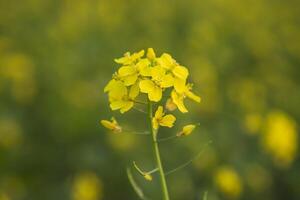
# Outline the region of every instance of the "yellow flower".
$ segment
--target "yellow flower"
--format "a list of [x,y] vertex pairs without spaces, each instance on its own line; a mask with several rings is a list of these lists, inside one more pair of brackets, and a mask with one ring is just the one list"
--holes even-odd
[[280,167],[289,167],[297,155],[298,143],[298,136],[296,126],[296,122],[289,116],[285,113],[281,111],[273,111],[268,114],[265,125],[265,129],[262,140],[262,143],[265,150],[267,152],[271,155],[276,165]]
[[151,74],[150,61],[147,59],[140,59],[137,63],[136,65],[123,66],[118,70],[117,77],[124,82],[125,86],[129,86],[135,84],[138,79],[139,75],[146,76],[151,76]]
[[185,106],[183,101],[186,97],[191,98],[189,99],[196,101],[194,102],[200,103],[201,99],[200,97],[196,95],[191,91],[192,87],[192,84],[187,84],[185,87],[183,92],[181,93],[176,92],[178,91],[173,90],[171,93],[171,97],[173,101],[177,106],[179,110],[183,113],[189,112]]
[[115,60],[116,63],[124,65],[129,65],[133,64],[144,55],[144,50],[142,50],[136,53],[133,53],[131,56],[130,52],[126,52],[123,57],[116,59]]
[[122,132],[122,128],[117,122],[113,116],[111,119],[111,121],[106,120],[102,120],[100,121],[103,126],[108,129],[116,133],[118,133]]
[[174,80],[171,74],[167,74],[166,71],[166,70],[159,66],[156,66],[151,68],[151,80],[147,79],[143,80],[141,80],[139,85],[141,92],[149,94],[148,95],[149,100],[156,102],[160,101],[162,97],[162,93],[164,88],[172,87],[173,85]]
[[239,197],[242,191],[242,183],[239,176],[234,170],[229,167],[220,167],[216,172],[214,178],[215,183],[221,192],[228,196],[228,197],[235,198]]
[[164,68],[172,73],[174,77],[174,87],[176,91],[180,93],[184,91],[187,77],[188,77],[189,73],[187,68],[179,65],[178,64],[169,54],[164,53],[161,57],[157,59],[158,64]]
[[131,66],[123,66],[120,68],[119,69],[117,75],[120,79],[121,80],[123,81],[125,86],[129,86],[134,84],[137,81],[138,77],[138,72],[135,66],[133,65],[129,65]]
[[189,124],[189,125],[184,126],[182,130],[179,132],[177,134],[178,137],[183,136],[187,136],[191,134],[196,127],[197,126],[193,124]]
[[155,115],[152,120],[152,125],[154,129],[158,129],[160,125],[161,126],[165,126],[170,128],[174,126],[173,125],[176,119],[172,114],[165,115],[165,113],[163,111],[163,107],[161,106],[160,105],[155,113]]
[[137,82],[133,85],[130,87],[129,91],[122,81],[113,79],[108,84],[105,88],[104,91],[109,93],[108,94],[110,103],[110,106],[112,110],[116,110],[120,109],[121,114],[122,113],[126,112],[131,109],[134,105],[134,99],[138,96],[139,92],[139,82]]

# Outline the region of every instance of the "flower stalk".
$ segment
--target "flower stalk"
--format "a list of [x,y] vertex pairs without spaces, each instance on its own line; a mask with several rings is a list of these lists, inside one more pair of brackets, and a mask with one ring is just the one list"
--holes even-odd
[[162,162],[160,156],[159,148],[157,138],[158,129],[154,129],[152,124],[153,114],[153,107],[151,101],[148,101],[148,105],[149,123],[149,128],[152,136],[152,140],[153,144],[154,154],[160,177],[161,187],[162,192],[163,194],[163,198],[164,200],[168,200],[170,199],[169,196],[167,184],[163,167]]

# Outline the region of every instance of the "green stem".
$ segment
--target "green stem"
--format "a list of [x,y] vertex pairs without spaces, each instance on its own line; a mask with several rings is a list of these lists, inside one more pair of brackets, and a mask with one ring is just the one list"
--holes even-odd
[[158,170],[160,175],[161,187],[163,194],[164,200],[168,200],[170,199],[169,197],[167,185],[163,168],[160,156],[158,144],[157,138],[157,134],[158,130],[154,129],[152,125],[153,111],[152,104],[149,100],[148,105],[148,111],[149,117],[150,131],[152,135],[153,146],[154,150],[154,156],[155,154]]

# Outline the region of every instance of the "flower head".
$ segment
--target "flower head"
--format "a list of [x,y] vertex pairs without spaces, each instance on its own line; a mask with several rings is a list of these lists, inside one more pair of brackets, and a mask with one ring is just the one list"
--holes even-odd
[[114,132],[114,133],[118,133],[122,132],[122,127],[119,125],[114,117],[113,118],[112,116],[111,121],[106,120],[102,120],[100,121],[103,126],[108,129]]
[[188,69],[177,63],[175,59],[173,59],[171,55],[164,53],[158,57],[152,48],[148,48],[146,55],[144,50],[132,54],[128,52],[124,54],[124,56],[115,60],[115,62],[121,65],[119,69],[113,74],[112,80],[105,86],[104,91],[108,94],[111,110],[118,110],[122,113],[126,112],[134,106],[135,99],[138,98],[140,93],[146,94],[149,100],[153,102],[158,102],[162,101],[163,93],[168,92],[167,88],[173,89],[169,96],[171,100],[168,100],[168,110],[173,110],[177,107],[182,112],[188,112],[183,102],[184,98],[187,97],[197,102],[200,102],[200,98],[191,91],[192,87],[192,84],[185,84],[189,74]]
[[152,120],[152,125],[154,129],[158,129],[160,125],[161,126],[165,126],[171,128],[176,120],[176,118],[171,114],[164,115],[166,114],[163,111],[163,107],[161,106],[160,105],[155,113],[155,115]]

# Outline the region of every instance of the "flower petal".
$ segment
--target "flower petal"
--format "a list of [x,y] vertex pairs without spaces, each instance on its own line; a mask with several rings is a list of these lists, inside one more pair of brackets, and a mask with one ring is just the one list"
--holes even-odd
[[139,87],[139,83],[138,80],[135,84],[130,87],[129,94],[129,98],[133,100],[134,99],[139,95],[139,91],[140,91]]
[[162,96],[162,88],[161,88],[157,86],[155,86],[152,92],[148,93],[148,96],[150,101],[159,102],[161,100]]
[[172,71],[172,72],[174,75],[176,77],[183,80],[187,80],[185,79],[187,78],[189,73],[187,68],[182,66],[176,66]]
[[110,130],[113,130],[115,126],[115,124],[107,120],[102,120],[100,121],[102,125],[106,128]]
[[141,82],[140,80],[139,87],[142,93],[149,93],[153,92],[154,88],[155,88],[155,84],[150,80],[142,80]]
[[123,67],[119,68],[118,73],[119,77],[123,77],[131,75],[137,73],[136,70],[137,69],[133,66],[121,66]]
[[159,125],[169,127],[171,127],[169,128],[173,127],[174,123],[176,120],[176,118],[171,114],[169,114],[165,116],[159,121]]
[[201,98],[192,92],[190,91],[188,91],[185,93],[187,97],[193,100],[198,103],[200,103],[201,99]]
[[174,83],[174,79],[172,75],[170,74],[168,74],[164,76],[163,75],[160,86],[163,88],[165,88],[172,87]]
[[163,107],[161,106],[159,106],[156,111],[155,114],[154,118],[158,119],[162,118],[163,114],[164,114],[163,111]]
[[184,113],[188,112],[188,111],[185,106],[183,100],[183,96],[178,94],[179,93],[175,93],[177,92],[173,90],[171,94],[171,97],[174,103],[182,113]]
[[133,74],[122,78],[122,80],[123,80],[125,85],[128,86],[132,85],[136,82],[138,78],[138,74],[136,73],[137,74]]
[[183,93],[185,90],[185,86],[186,80],[180,79],[178,78],[174,78],[174,86],[175,90],[179,93]]
[[132,101],[124,101],[124,105],[123,106],[120,110],[120,111],[122,114],[126,112],[132,108],[134,104]]
[[152,60],[156,58],[156,55],[153,49],[154,48],[148,48],[147,53],[147,58],[150,60]]

